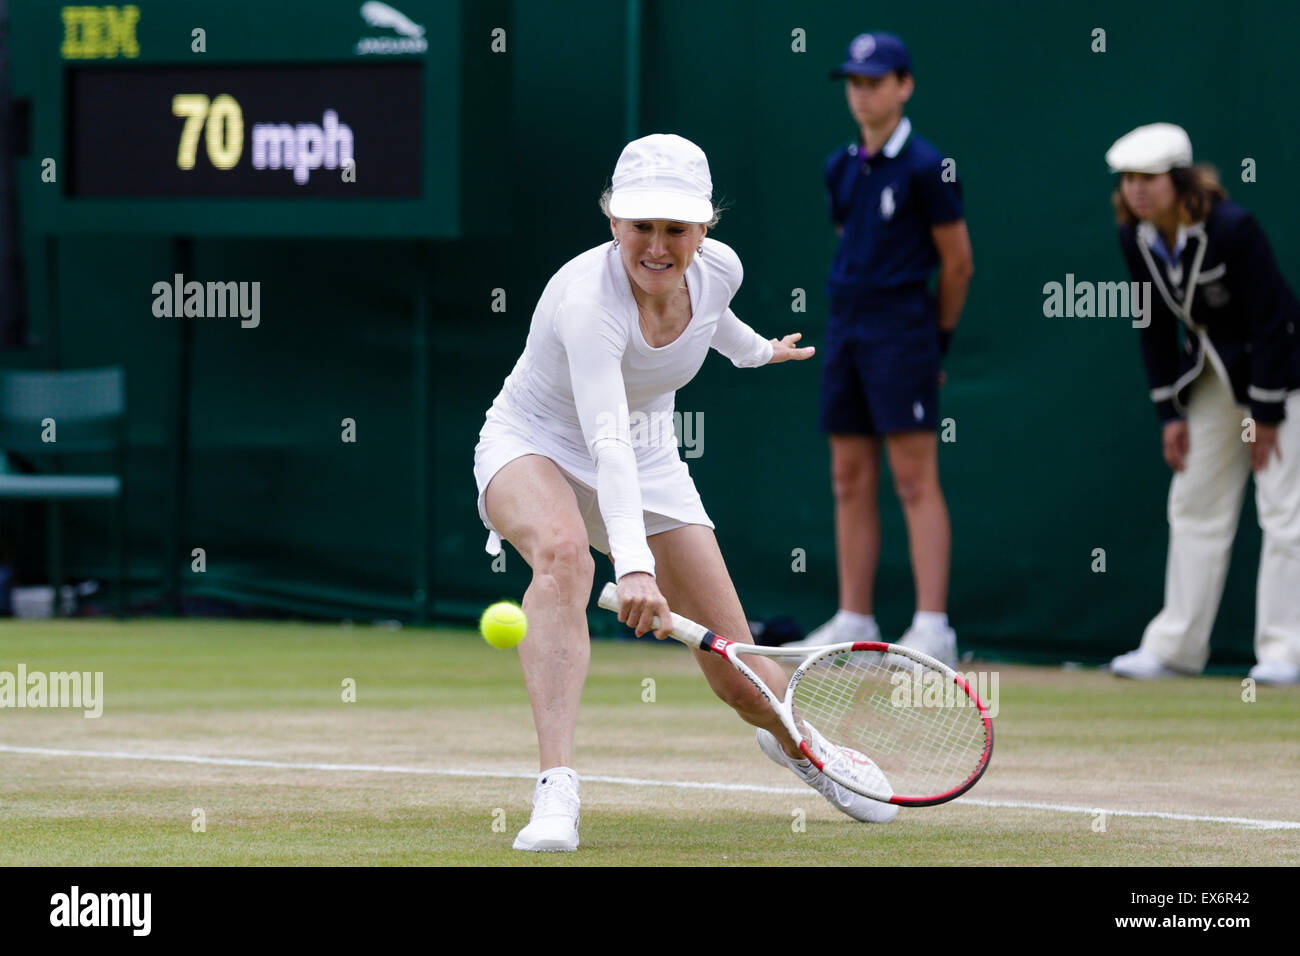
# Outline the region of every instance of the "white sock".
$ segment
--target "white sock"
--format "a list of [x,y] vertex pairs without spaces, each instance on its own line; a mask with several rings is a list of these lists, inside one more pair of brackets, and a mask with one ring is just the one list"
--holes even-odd
[[837,613],[835,620],[835,627],[838,632],[847,633],[850,641],[855,637],[861,637],[876,633],[878,629],[873,615],[859,613],[841,609]]
[[555,775],[568,775],[575,783],[579,781],[579,776],[576,771],[568,767],[562,766],[558,766],[541,772],[538,776],[538,783],[546,782],[546,778]]
[[912,627],[919,630],[934,628],[948,628],[948,622],[947,613],[927,611],[917,611],[914,615]]

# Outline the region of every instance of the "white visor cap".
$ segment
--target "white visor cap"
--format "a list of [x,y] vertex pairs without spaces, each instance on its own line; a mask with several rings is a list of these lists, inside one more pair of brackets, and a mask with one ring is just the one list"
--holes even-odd
[[714,217],[711,177],[705,153],[692,142],[674,134],[653,134],[629,143],[622,151],[613,174],[609,211],[614,218],[628,220],[670,220],[688,223],[709,223]]
[[1192,146],[1187,133],[1182,127],[1167,123],[1156,123],[1138,127],[1116,140],[1105,155],[1111,173],[1132,172],[1154,174],[1166,173],[1173,168],[1191,167],[1192,163]]

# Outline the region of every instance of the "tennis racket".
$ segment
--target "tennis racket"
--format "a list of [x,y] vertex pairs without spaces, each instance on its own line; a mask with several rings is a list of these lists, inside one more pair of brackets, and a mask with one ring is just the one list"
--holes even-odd
[[[963,676],[930,656],[905,647],[879,642],[846,643],[809,649],[768,647],[729,640],[686,618],[673,614],[671,637],[683,644],[725,658],[759,689],[807,758],[836,783],[865,797],[902,806],[929,806],[952,800],[971,789],[987,769],[993,748],[993,722],[983,701]],[[748,655],[798,662],[782,698],[772,691],[741,658]],[[606,584],[598,599],[599,607],[619,612],[616,584]]]

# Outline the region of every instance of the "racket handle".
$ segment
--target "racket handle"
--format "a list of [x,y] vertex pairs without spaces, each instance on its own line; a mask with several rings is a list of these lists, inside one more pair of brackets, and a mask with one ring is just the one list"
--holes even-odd
[[[710,650],[714,636],[702,625],[673,613],[672,618],[672,629],[669,636],[681,643],[702,650]],[[603,588],[598,598],[598,605],[617,614],[620,609],[616,583],[607,583]],[[660,625],[657,615],[653,620],[656,628]]]

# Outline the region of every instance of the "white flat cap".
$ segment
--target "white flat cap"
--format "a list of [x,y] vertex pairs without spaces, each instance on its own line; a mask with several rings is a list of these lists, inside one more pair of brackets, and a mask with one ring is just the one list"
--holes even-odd
[[1187,133],[1182,127],[1168,123],[1156,123],[1138,127],[1116,140],[1107,152],[1105,158],[1111,173],[1130,172],[1157,174],[1168,172],[1172,168],[1188,167],[1192,165],[1192,146]]

